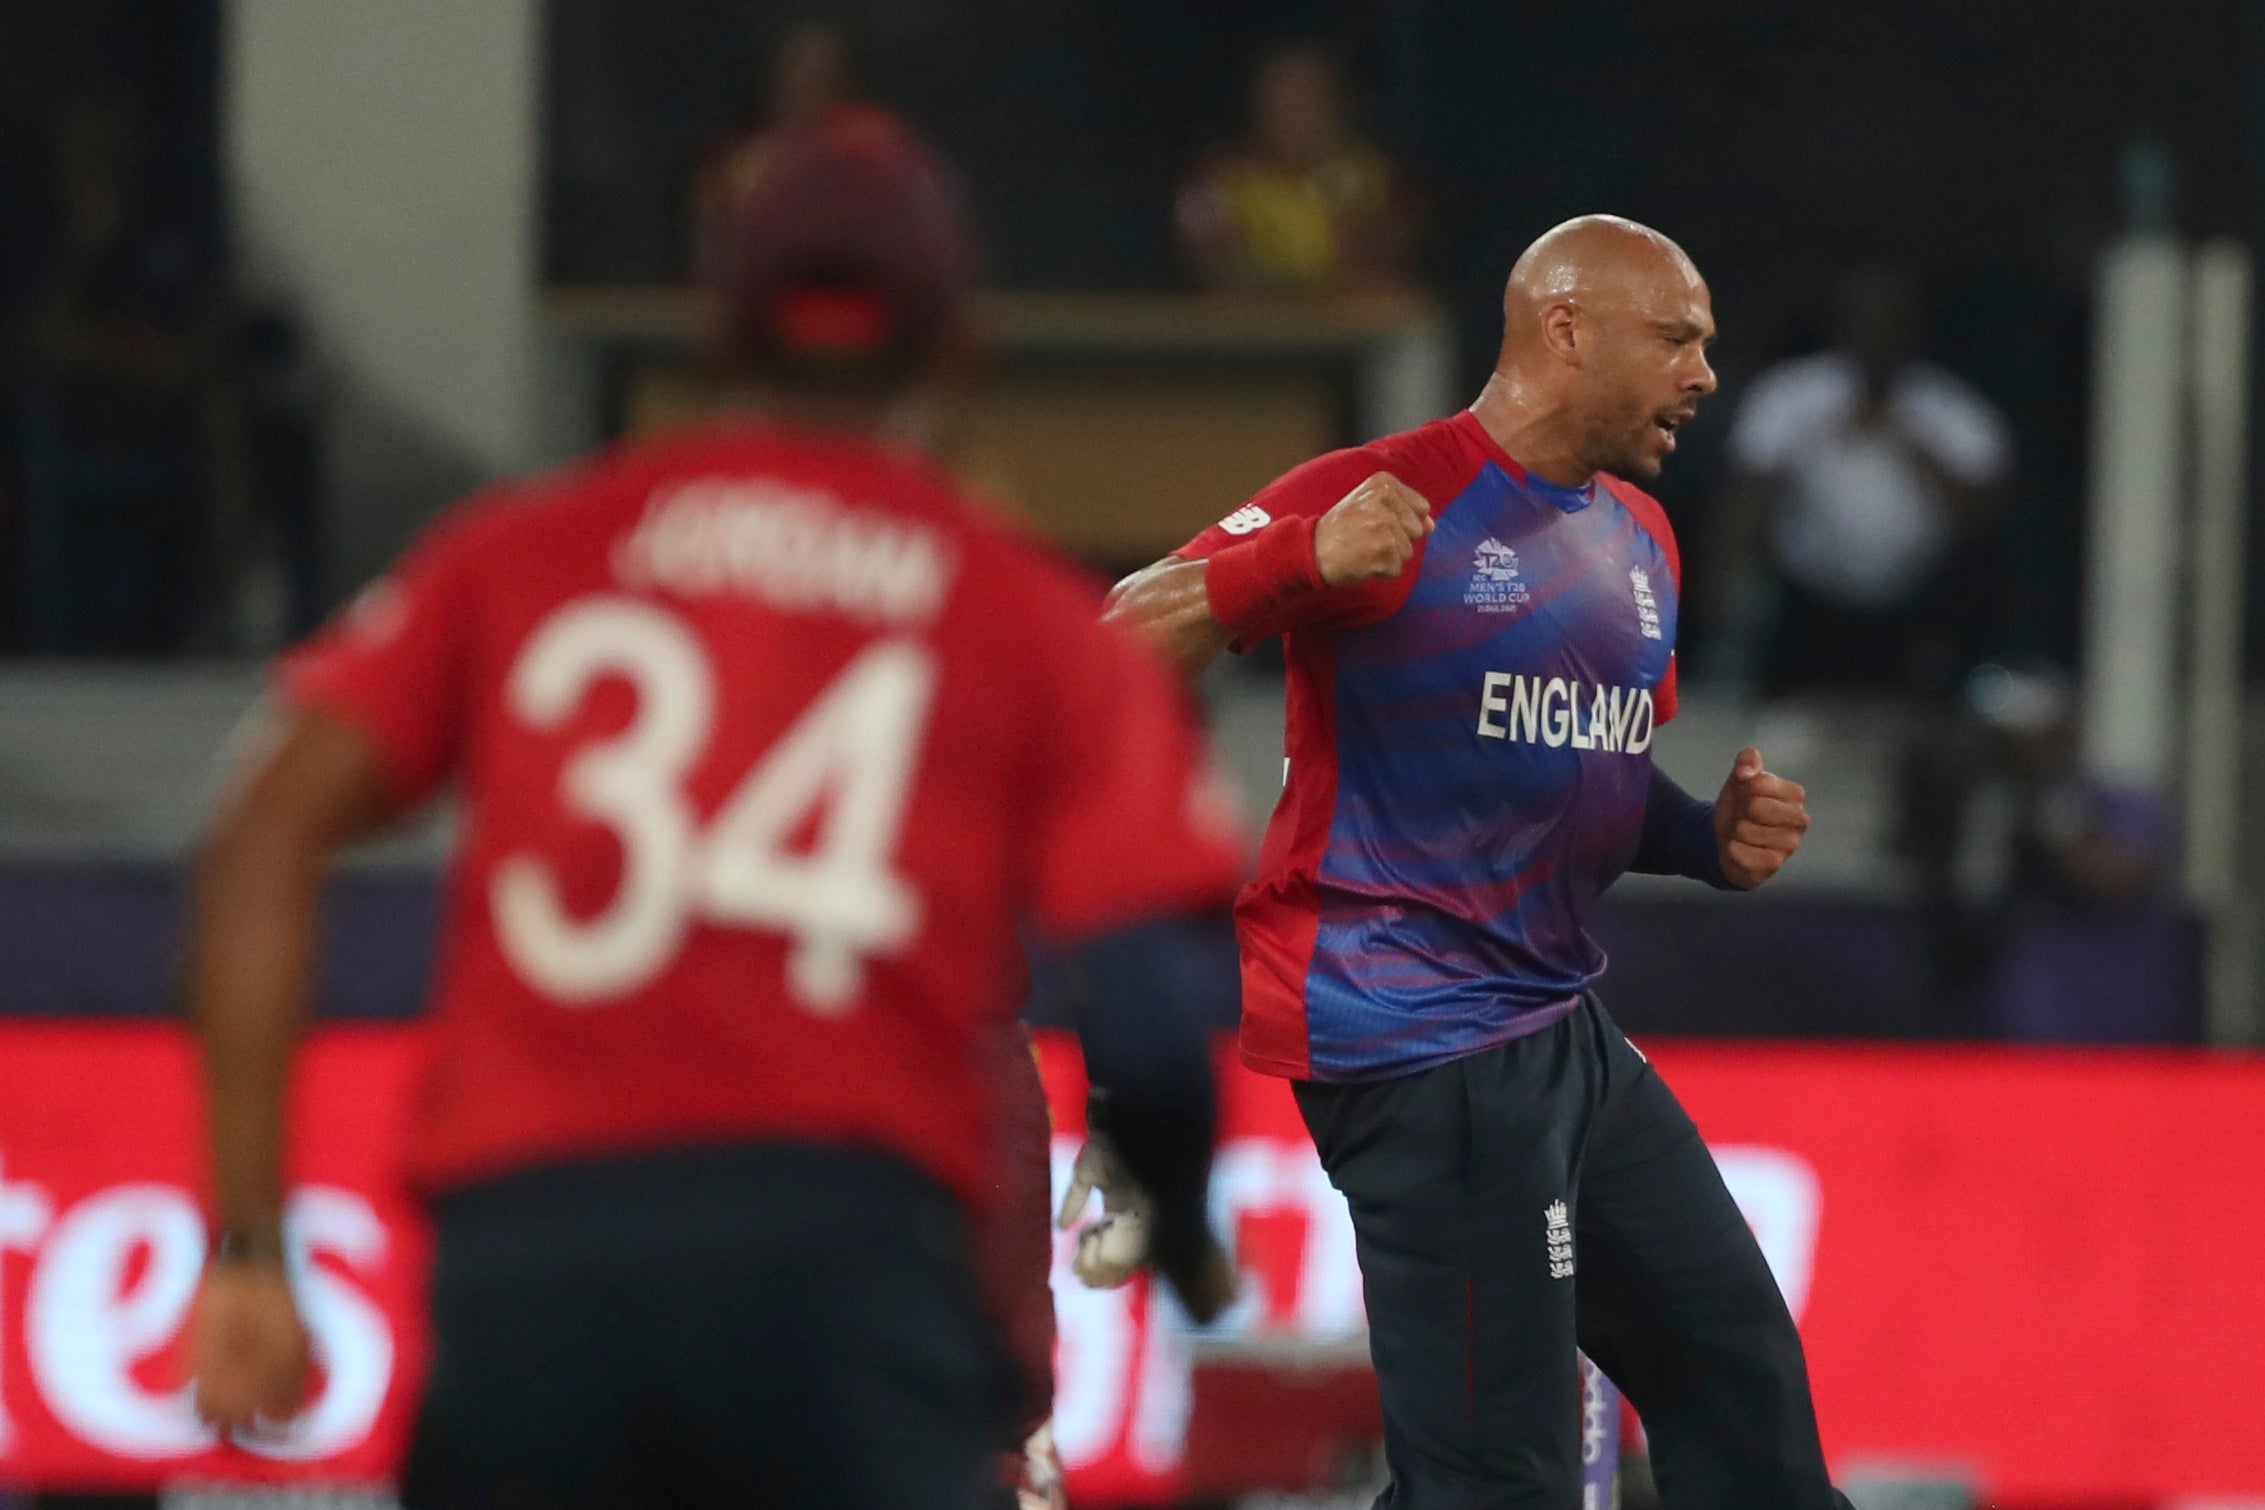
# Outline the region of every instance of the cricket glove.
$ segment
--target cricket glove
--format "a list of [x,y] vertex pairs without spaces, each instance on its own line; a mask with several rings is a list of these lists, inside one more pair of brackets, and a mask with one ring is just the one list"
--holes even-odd
[[1075,1229],[1095,1191],[1102,1196],[1103,1215],[1078,1231],[1071,1270],[1088,1288],[1113,1288],[1124,1284],[1146,1263],[1149,1252],[1149,1215],[1147,1195],[1123,1167],[1107,1132],[1106,1094],[1096,1090],[1088,1099],[1088,1136],[1078,1156],[1055,1221],[1058,1229],[1066,1232]]

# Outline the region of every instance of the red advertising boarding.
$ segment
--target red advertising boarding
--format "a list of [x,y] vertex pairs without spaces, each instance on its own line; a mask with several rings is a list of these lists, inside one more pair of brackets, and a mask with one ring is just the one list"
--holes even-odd
[[[2265,1215],[2254,1173],[2265,1138],[2265,1061],[2172,1054],[1675,1045],[1653,1052],[1701,1124],[1803,1327],[1834,1469],[1913,1468],[1966,1477],[1999,1506],[2102,1507],[2265,1494],[2265,1439],[2251,1419],[2265,1392]],[[0,1025],[0,1487],[127,1486],[288,1478],[370,1484],[387,1478],[400,1450],[424,1357],[418,1306],[427,1240],[394,1181],[419,1042],[413,1028],[329,1028],[315,1038],[294,1098],[300,1163],[292,1216],[302,1287],[324,1364],[319,1393],[303,1418],[254,1443],[214,1443],[192,1418],[182,1384],[180,1335],[203,1252],[194,1063],[185,1039],[168,1026]],[[1229,1070],[1213,1215],[1234,1240],[1247,1282],[1228,1329],[1327,1340],[1358,1336],[1361,1299],[1348,1219],[1317,1167],[1284,1085],[1239,1071]],[[1177,1490],[1190,1398],[1187,1343],[1176,1319],[1141,1286],[1090,1293],[1059,1270],[1057,1434],[1080,1503],[1166,1500]],[[1049,1087],[1063,1118],[1053,1150],[1058,1184],[1075,1153],[1082,1086],[1074,1043],[1052,1036],[1041,1045]]]
[[2265,1497],[2265,1435],[2255,1424],[2265,1387],[2265,1059],[2199,1053],[1965,1048],[1802,1050],[1680,1045],[1655,1056],[1714,1147],[1773,1146],[1806,1163],[1818,1192],[1814,1255],[1801,1322],[1829,1453],[1840,1474],[1877,1462],[1964,1473],[2002,1503],[2078,1506]]
[[166,1025],[0,1024],[0,1483],[21,1488],[150,1486],[191,1480],[381,1482],[398,1462],[423,1361],[422,1284],[428,1255],[424,1228],[398,1188],[418,1036],[403,1028],[329,1029],[314,1038],[294,1085],[292,1115],[298,1164],[289,1215],[300,1292],[320,1361],[317,1394],[291,1427],[254,1443],[216,1444],[189,1409],[182,1332],[205,1252],[200,1091],[187,1035]]

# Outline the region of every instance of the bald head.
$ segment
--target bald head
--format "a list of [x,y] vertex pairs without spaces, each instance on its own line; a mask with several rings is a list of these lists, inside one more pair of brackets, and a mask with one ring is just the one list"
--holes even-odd
[[1608,307],[1650,303],[1663,295],[1679,302],[1706,287],[1690,259],[1676,243],[1658,231],[1621,217],[1596,213],[1569,220],[1544,233],[1516,260],[1504,294],[1505,350],[1541,340],[1545,313],[1553,304],[1570,303],[1587,312],[1603,314]]
[[1704,350],[1715,334],[1710,293],[1691,260],[1673,241],[1657,231],[1615,215],[1588,215],[1559,224],[1537,239],[1514,264],[1504,294],[1505,327],[1494,390],[1541,447],[1567,455],[1574,475],[1603,469],[1648,478],[1674,444],[1674,432],[1715,384]]

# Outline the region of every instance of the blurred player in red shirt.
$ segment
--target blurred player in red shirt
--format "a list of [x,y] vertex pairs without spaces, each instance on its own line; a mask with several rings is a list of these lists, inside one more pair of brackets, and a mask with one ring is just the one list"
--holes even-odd
[[307,1013],[316,893],[332,854],[455,781],[465,801],[435,985],[435,1054],[416,1120],[410,1170],[436,1211],[435,1363],[407,1474],[410,1504],[946,1506],[979,1503],[1015,1403],[993,1320],[984,1315],[967,1232],[991,1194],[1000,1139],[995,1051],[1021,995],[1020,927],[1072,943],[1110,993],[1082,1021],[1094,1074],[1112,1087],[1115,1146],[1153,1196],[1154,1261],[1200,1318],[1224,1303],[1223,1263],[1202,1219],[1214,1110],[1202,1025],[1146,980],[1156,920],[1215,903],[1238,879],[1237,848],[1171,684],[1145,651],[1096,622],[1097,593],[969,503],[912,445],[923,400],[960,340],[970,249],[955,202],[920,154],[818,133],[748,197],[734,254],[719,265],[724,353],[746,405],[703,431],[497,488],[447,516],[358,604],[278,669],[280,726],[240,775],[201,860],[191,989],[210,1082],[220,1232],[193,1329],[200,1410],[228,1429],[287,1417],[301,1398],[308,1350],[288,1283],[282,1103],[293,1042]]

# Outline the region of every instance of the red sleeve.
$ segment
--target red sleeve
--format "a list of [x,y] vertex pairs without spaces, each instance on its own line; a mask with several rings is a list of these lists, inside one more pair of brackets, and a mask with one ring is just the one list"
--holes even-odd
[[464,722],[469,608],[476,599],[475,532],[456,514],[428,530],[387,574],[372,582],[322,629],[279,661],[271,678],[276,692],[291,705],[328,714],[356,728],[376,746],[392,793],[403,807],[418,805],[452,772]]
[[[1234,512],[1172,553],[1187,560],[1208,560],[1223,550],[1250,541],[1264,531],[1300,527],[1306,529],[1367,478],[1381,471],[1392,471],[1421,489],[1373,445],[1329,453],[1303,464],[1274,481]],[[1348,627],[1379,622],[1398,610],[1416,581],[1422,564],[1421,545],[1401,576],[1337,588],[1324,587],[1301,593],[1255,623],[1246,625],[1232,647],[1239,652],[1276,634],[1307,629]]]
[[1654,691],[1655,723],[1664,724],[1673,720],[1679,710],[1679,656],[1671,649],[1668,665],[1659,685]]
[[1078,603],[1074,621],[1052,627],[1046,729],[1031,865],[1031,909],[1039,926],[1056,939],[1074,939],[1168,914],[1225,905],[1243,878],[1243,835],[1230,785],[1194,722],[1186,697],[1147,647],[1097,620],[1098,603]]
[[[1618,478],[1605,475],[1603,480],[1660,548],[1667,559],[1680,603],[1682,592],[1682,579],[1679,546],[1664,508],[1649,494]],[[1654,693],[1655,721],[1661,724],[1671,721],[1679,709],[1679,656],[1671,646],[1668,667]]]

